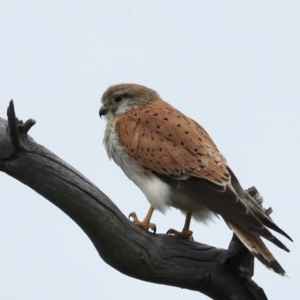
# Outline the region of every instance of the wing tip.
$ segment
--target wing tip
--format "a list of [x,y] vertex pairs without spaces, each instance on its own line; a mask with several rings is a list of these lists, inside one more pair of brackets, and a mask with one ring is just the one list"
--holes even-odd
[[279,233],[285,237],[292,242],[294,242],[292,238],[284,231],[280,228],[274,223],[272,223],[276,226],[269,226],[269,224],[263,224],[270,228]]
[[278,247],[282,249],[287,252],[290,252],[290,250],[278,239],[273,235],[272,234],[272,238],[266,239],[268,240],[274,244]]

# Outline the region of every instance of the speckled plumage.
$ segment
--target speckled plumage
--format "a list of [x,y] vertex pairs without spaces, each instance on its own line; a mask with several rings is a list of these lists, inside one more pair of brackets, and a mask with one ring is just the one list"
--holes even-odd
[[124,148],[128,155],[140,164],[161,174],[178,176],[182,175],[195,176],[208,179],[217,184],[223,185],[230,182],[230,175],[226,167],[226,161],[208,135],[202,127],[194,121],[189,119],[177,110],[167,103],[160,100],[156,100],[142,107],[127,112],[119,116],[116,126],[120,143]]
[[204,221],[210,218],[213,212],[221,215],[229,226],[252,253],[268,267],[282,275],[286,273],[263,243],[259,236],[266,238],[284,250],[289,251],[266,227],[266,226],[288,237],[261,209],[251,197],[241,187],[237,179],[227,164],[226,160],[202,126],[186,116],[166,102],[162,100],[156,92],[143,86],[132,84],[121,84],[110,87],[103,95],[102,100],[103,105],[100,111],[108,120],[104,139],[104,143],[109,156],[120,166],[125,173],[144,193],[153,208],[165,212],[168,207],[175,207],[186,213],[191,212],[193,217],[199,221]]

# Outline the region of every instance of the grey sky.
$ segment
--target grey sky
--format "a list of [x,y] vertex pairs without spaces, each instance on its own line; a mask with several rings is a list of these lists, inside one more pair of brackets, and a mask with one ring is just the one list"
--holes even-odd
[[[264,205],[275,209],[272,218],[296,241],[292,243],[280,238],[292,250],[289,254],[268,243],[269,247],[287,272],[291,279],[283,278],[271,272],[257,262],[254,279],[263,288],[270,299],[293,299],[299,284],[299,195],[298,188],[300,161],[299,122],[300,106],[299,96],[300,66],[300,2],[244,1],[111,1],[72,1],[0,1],[0,116],[5,117],[9,99],[14,98],[17,116],[22,119],[35,118],[37,123],[30,132],[32,137],[71,164],[91,180],[113,200],[125,215],[135,210],[141,217],[148,210],[148,203],[142,194],[108,158],[102,145],[105,122],[99,118],[100,96],[109,85],[122,82],[135,82],[155,89],[167,101],[202,124],[211,135],[245,188],[255,185],[264,197]],[[0,218],[0,299],[40,299],[128,299],[167,299],[177,300],[187,297],[191,300],[209,298],[191,291],[146,283],[124,276],[104,263],[87,237],[76,224],[59,210],[32,190],[0,172],[1,203]],[[216,220],[208,226],[192,223],[195,240],[219,247],[227,247],[232,234],[223,221]],[[155,214],[153,219],[159,232],[166,232],[170,227],[181,229],[185,218],[173,209],[167,215]]]

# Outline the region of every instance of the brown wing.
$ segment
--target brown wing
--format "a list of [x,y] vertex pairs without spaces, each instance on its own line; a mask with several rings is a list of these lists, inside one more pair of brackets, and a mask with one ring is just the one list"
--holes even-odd
[[204,129],[196,122],[188,118],[170,105],[163,101],[158,100],[146,106],[128,112],[118,117],[117,128],[120,142],[124,147],[126,152],[141,165],[145,168],[149,169],[161,174],[177,176],[186,175],[204,178],[218,185],[225,185],[230,182],[230,175],[226,167],[226,161]]

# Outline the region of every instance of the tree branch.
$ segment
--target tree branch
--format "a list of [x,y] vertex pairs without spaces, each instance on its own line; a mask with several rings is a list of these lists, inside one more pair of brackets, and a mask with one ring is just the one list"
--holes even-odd
[[103,260],[111,266],[126,275],[146,281],[188,289],[200,292],[216,300],[236,299],[253,300],[266,300],[267,298],[263,291],[251,278],[253,274],[253,257],[234,235],[227,250],[221,249],[168,235],[160,234],[154,235],[136,226],[123,215],[112,201],[85,177],[50,151],[35,142],[27,133],[35,121],[31,119],[24,123],[16,119],[12,100],[8,109],[8,122],[0,118],[0,170],[28,186],[57,206],[79,225],[91,240]]

